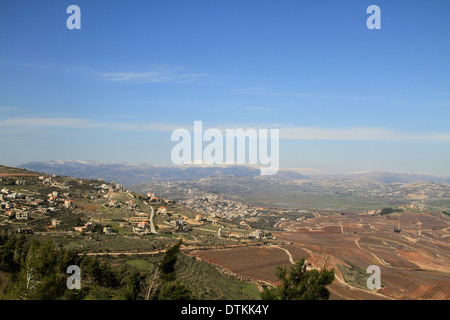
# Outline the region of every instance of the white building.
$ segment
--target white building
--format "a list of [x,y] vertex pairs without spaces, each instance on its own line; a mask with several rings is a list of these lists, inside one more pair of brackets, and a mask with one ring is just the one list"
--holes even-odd
[[15,218],[18,220],[28,220],[28,212],[24,211],[18,211],[17,213],[16,211]]
[[64,206],[67,208],[69,208],[73,207],[73,200],[66,199],[64,202]]

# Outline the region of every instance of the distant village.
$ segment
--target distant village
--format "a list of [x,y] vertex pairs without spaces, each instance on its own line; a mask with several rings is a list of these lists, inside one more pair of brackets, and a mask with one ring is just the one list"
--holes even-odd
[[[54,213],[62,209],[72,209],[75,207],[71,192],[69,191],[71,187],[67,181],[58,181],[57,175],[51,176],[39,176],[37,182],[33,179],[13,180],[5,178],[0,178],[0,181],[4,187],[0,191],[0,214],[14,220],[27,222],[32,215],[41,216],[50,216]],[[90,182],[89,186],[99,190],[95,198],[108,198],[110,192],[119,191],[124,191],[123,185],[115,184],[108,185],[104,183],[100,185],[94,185]],[[53,191],[45,195],[39,192],[31,191],[26,189],[27,185],[35,185],[37,184],[44,188],[58,189],[60,191]],[[22,227],[17,230],[18,233],[30,233],[34,232],[30,228]],[[52,219],[49,229],[54,228],[60,224],[60,220]],[[8,188],[7,186],[22,186],[20,193],[13,187]],[[77,180],[79,184],[87,183],[82,180]],[[3,224],[9,222],[7,219]]]
[[228,219],[243,218],[247,216],[254,216],[258,214],[258,209],[237,201],[225,198],[222,195],[213,193],[204,193],[199,196],[193,196],[189,199],[181,202],[185,205],[197,211],[205,214],[212,218],[218,217],[219,218]]
[[[83,202],[102,203],[103,207],[109,210],[122,209],[128,212],[128,216],[122,218],[117,228],[125,228],[136,235],[142,235],[176,233],[191,233],[195,227],[200,227],[206,224],[216,226],[211,229],[211,235],[222,238],[253,239],[271,239],[271,234],[259,229],[251,229],[244,219],[254,217],[259,213],[259,209],[233,200],[227,199],[217,194],[208,194],[201,196],[196,196],[179,204],[198,212],[190,217],[174,209],[175,201],[160,196],[149,191],[145,196],[132,193],[119,184],[114,183],[104,183],[101,178],[96,181],[79,179],[63,179],[56,175],[44,176],[15,180],[0,177],[0,215],[6,217],[0,224],[16,227],[16,233],[32,233],[36,232],[30,226],[39,219],[43,221],[50,221],[41,232],[51,232],[59,229],[61,222],[57,217],[63,213],[74,216],[74,212],[82,212]],[[118,229],[108,225],[94,214],[81,225],[74,226],[59,232],[98,233],[109,235],[119,234]],[[72,194],[75,187],[85,188],[86,192],[82,194]],[[234,219],[240,220],[239,226],[229,225],[225,222]],[[54,190],[48,193],[42,193],[41,190]],[[137,202],[143,204],[145,209],[138,206]],[[127,200],[122,201],[126,194]],[[159,222],[155,223],[156,218]]]

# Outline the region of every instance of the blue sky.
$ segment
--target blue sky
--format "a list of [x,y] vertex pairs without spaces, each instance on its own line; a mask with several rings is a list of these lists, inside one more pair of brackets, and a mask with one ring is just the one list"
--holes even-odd
[[[0,164],[18,165],[29,161],[71,159],[170,164],[171,133],[174,128],[192,128],[194,120],[202,120],[204,128],[280,128],[280,163],[282,168],[296,168],[305,173],[334,173],[370,170],[409,171],[450,175],[450,2],[441,0],[397,1],[371,0],[319,1],[171,1],[82,1],[36,1],[4,0],[0,2]],[[74,3],[81,8],[81,30],[68,30],[66,8]],[[373,3],[381,8],[381,30],[368,30],[366,8]]]

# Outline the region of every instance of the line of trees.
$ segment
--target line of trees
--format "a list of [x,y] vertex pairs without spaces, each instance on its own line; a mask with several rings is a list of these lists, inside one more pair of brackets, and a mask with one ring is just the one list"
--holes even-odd
[[[145,276],[139,272],[130,272],[124,269],[120,270],[114,270],[107,264],[102,262],[97,258],[83,255],[79,256],[78,251],[65,249],[61,246],[54,245],[51,241],[43,242],[35,240],[27,241],[24,235],[9,234],[5,232],[0,235],[0,299],[25,300],[90,299],[139,299],[140,289],[146,281]],[[68,290],[66,282],[69,276],[66,272],[69,265],[78,265],[82,271],[82,284],[81,289]]]
[[[178,279],[175,266],[182,242],[180,240],[166,250],[153,274],[127,270],[124,266],[122,269],[112,269],[109,264],[101,261],[95,257],[80,255],[76,250],[70,250],[54,245],[51,241],[43,242],[35,240],[30,241],[23,235],[9,234],[5,232],[0,235],[0,300],[46,300],[71,299],[103,300],[116,299],[137,300],[141,299],[158,300],[190,300],[195,298],[191,291]],[[288,275],[286,268],[278,267],[277,275],[283,284],[276,287],[265,288],[261,295],[262,300],[321,300],[328,299],[330,294],[326,287],[334,280],[334,270],[307,270],[305,260],[301,259],[293,265]],[[67,280],[70,275],[65,272],[70,265],[78,265],[82,271],[81,278],[81,288],[71,290],[67,288]]]
[[[185,300],[193,298],[190,290],[177,279],[175,265],[181,242],[179,241],[171,247],[167,249],[158,266],[155,275],[136,271],[127,271],[125,267],[119,270],[113,270],[110,265],[101,261],[95,257],[80,255],[77,251],[65,249],[61,246],[54,245],[51,241],[43,242],[35,240],[28,241],[24,235],[9,234],[5,232],[0,235],[0,300],[21,300],[94,299],[106,300],[115,299],[137,300],[142,299],[165,300]],[[80,289],[67,289],[67,280],[70,275],[65,272],[70,265],[78,265],[82,271],[81,278],[82,284]]]
[[384,215],[398,212],[402,212],[404,210],[400,209],[396,209],[389,207],[385,208],[383,208],[380,213],[380,215]]

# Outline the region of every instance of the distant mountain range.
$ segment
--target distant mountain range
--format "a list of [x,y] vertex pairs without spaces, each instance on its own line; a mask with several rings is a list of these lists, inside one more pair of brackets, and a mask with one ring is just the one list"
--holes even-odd
[[406,183],[425,182],[446,183],[450,183],[450,177],[446,176],[439,176],[422,173],[408,173],[396,172],[374,171],[367,172],[360,172],[344,174],[337,175],[319,176],[314,177],[317,178],[322,178],[330,180],[343,181],[353,181],[357,180],[362,181],[366,181],[384,183]]
[[[123,162],[118,163],[112,162],[86,161],[74,160],[55,160],[57,161],[35,162],[30,162],[19,166],[19,167],[39,172],[81,178],[96,179],[101,178],[106,181],[113,181],[125,185],[131,185],[153,181],[180,181],[210,177],[221,176],[256,177],[260,175],[260,170],[254,167],[242,165],[219,165],[215,166],[207,165],[177,165],[168,166],[145,164],[131,164]],[[307,178],[297,172],[280,170],[276,175],[269,177],[284,180],[302,180]]]
[[[29,162],[18,167],[39,172],[81,178],[95,179],[100,178],[126,185],[132,185],[154,181],[180,181],[220,176],[253,177],[260,176],[260,170],[255,167],[244,165],[171,165],[132,164],[120,162],[83,161],[77,160],[58,160],[42,162]],[[267,179],[290,180],[323,180],[348,182],[353,181],[363,181],[385,183],[406,183],[423,182],[450,183],[450,177],[437,176],[420,173],[407,173],[376,171],[331,175],[311,176],[307,177],[297,172],[290,170],[280,170],[277,175],[260,177]]]

